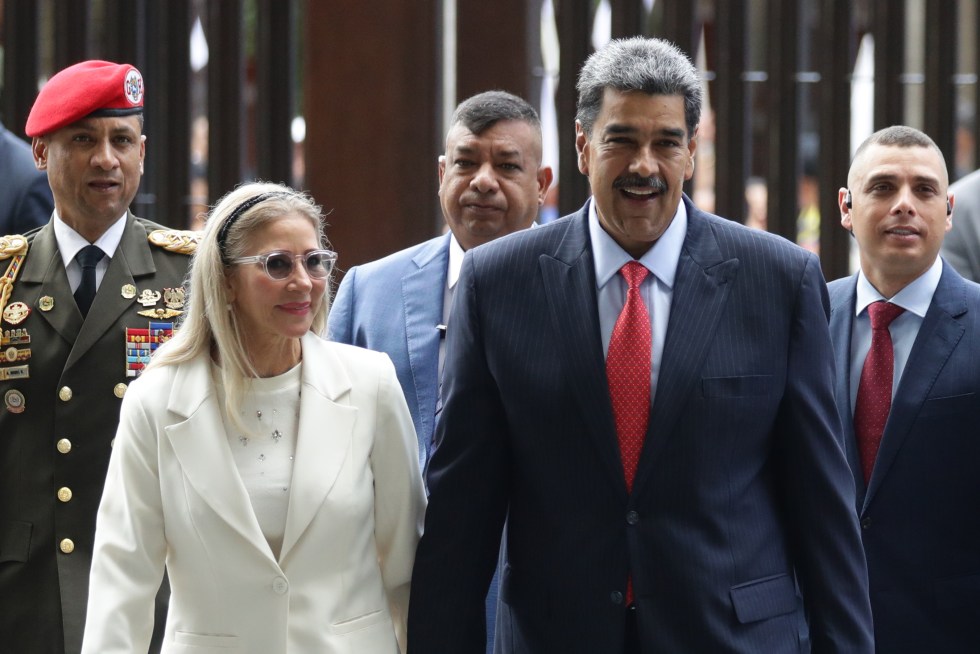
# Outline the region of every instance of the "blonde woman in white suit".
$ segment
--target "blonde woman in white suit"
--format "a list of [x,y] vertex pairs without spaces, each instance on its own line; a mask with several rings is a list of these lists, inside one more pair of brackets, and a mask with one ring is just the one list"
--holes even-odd
[[320,209],[306,196],[276,184],[254,183],[234,189],[213,209],[191,268],[188,309],[181,328],[127,391],[98,517],[83,654],[146,653],[152,629],[152,603],[166,566],[172,589],[163,653],[320,654],[392,654],[405,651],[405,628],[411,573],[425,507],[413,423],[388,356],[321,340],[329,300],[326,291],[336,255],[326,249]]

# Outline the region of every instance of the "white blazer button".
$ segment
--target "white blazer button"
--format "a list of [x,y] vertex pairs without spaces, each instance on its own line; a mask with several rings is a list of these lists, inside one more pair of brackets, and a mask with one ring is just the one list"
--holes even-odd
[[288,583],[286,579],[282,577],[276,577],[273,581],[272,588],[275,593],[281,595],[286,593],[288,589]]

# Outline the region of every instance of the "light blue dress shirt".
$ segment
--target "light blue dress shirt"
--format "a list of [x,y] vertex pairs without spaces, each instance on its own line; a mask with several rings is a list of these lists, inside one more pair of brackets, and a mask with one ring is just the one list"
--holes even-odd
[[852,325],[850,361],[850,399],[852,416],[854,409],[863,366],[871,345],[871,326],[867,306],[875,301],[886,300],[905,309],[889,326],[894,352],[894,364],[892,394],[893,399],[897,389],[922,322],[931,303],[942,274],[942,261],[938,256],[933,265],[924,273],[891,298],[884,298],[878,290],[874,288],[863,272],[859,272],[856,289],[856,315]]
[[[661,236],[639,260],[652,274],[648,275],[641,285],[640,291],[651,318],[652,341],[651,346],[651,403],[655,397],[668,323],[674,283],[677,269],[687,230],[687,216],[685,204],[681,202],[669,226]],[[607,354],[612,331],[625,303],[628,288],[624,278],[618,273],[622,266],[634,259],[600,226],[594,201],[590,201],[589,212],[589,227],[595,268],[599,321],[604,354]]]

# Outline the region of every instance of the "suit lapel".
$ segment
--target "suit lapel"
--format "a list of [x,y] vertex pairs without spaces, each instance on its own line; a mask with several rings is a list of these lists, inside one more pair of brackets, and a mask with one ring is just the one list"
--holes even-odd
[[959,320],[967,311],[963,281],[945,262],[943,273],[913,346],[893,401],[864,503],[866,509],[895,460],[918,414],[936,379],[965,332],[965,327]]
[[402,297],[404,309],[408,359],[412,372],[419,417],[424,435],[433,432],[432,417],[438,394],[438,354],[441,335],[435,326],[443,322],[443,302],[448,266],[449,234],[433,242],[413,259],[418,269],[402,279]]
[[247,541],[264,552],[271,558],[272,553],[256,519],[249,497],[239,474],[230,449],[211,377],[210,364],[208,356],[201,356],[189,362],[178,366],[167,409],[188,418],[165,429],[176,457],[189,483],[195,491],[212,509],[218,518],[224,521]]
[[588,232],[588,203],[580,211],[569,219],[568,227],[553,256],[543,255],[539,263],[552,321],[551,333],[558,335],[563,352],[563,376],[571,384],[576,406],[581,408],[582,420],[597,449],[599,457],[622,493],[627,494],[606,378],[597,307],[595,273]]
[[351,382],[341,361],[334,356],[324,342],[310,332],[303,339],[303,376],[297,448],[280,562],[284,561],[318,512],[349,456],[358,410],[343,401],[351,387]]
[[835,398],[842,425],[843,445],[847,460],[855,481],[856,497],[856,508],[860,508],[864,503],[866,485],[863,477],[853,424],[853,417],[851,409],[850,375],[851,365],[851,338],[855,313],[857,275],[853,275],[844,282],[834,287],[830,295],[831,309],[830,329],[832,341],[835,346],[835,364],[837,373],[835,383]]
[[635,494],[651,476],[653,463],[660,460],[659,453],[673,432],[687,398],[701,377],[703,365],[728,298],[730,286],[738,273],[738,259],[725,260],[704,215],[685,199],[688,215],[687,233],[679,261],[672,296],[670,312],[660,371],[647,434],[641,454],[634,485]]

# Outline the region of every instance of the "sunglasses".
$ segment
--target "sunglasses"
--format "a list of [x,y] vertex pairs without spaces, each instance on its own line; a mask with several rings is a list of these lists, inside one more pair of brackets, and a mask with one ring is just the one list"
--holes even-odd
[[261,264],[268,277],[274,280],[284,280],[292,276],[295,260],[301,260],[309,277],[315,279],[324,279],[329,275],[337,258],[337,254],[329,250],[318,249],[299,254],[295,254],[285,251],[273,251],[259,255],[236,258],[229,261],[228,265],[250,264],[252,263]]

